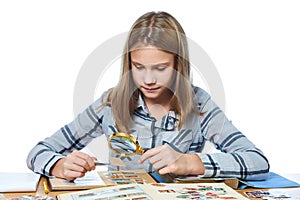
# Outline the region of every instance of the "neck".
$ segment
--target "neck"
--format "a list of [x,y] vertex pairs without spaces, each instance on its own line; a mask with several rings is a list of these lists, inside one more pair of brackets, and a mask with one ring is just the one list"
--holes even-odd
[[156,119],[160,119],[164,116],[170,111],[171,107],[170,102],[172,95],[170,94],[166,94],[162,100],[162,98],[153,100],[151,99],[145,99],[145,103],[151,115],[152,116]]

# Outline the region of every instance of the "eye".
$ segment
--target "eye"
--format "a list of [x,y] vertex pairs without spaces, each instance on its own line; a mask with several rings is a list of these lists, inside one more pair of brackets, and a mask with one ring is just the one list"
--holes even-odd
[[144,69],[144,66],[140,65],[134,65],[134,66],[137,70],[141,70]]
[[158,66],[155,68],[159,71],[162,71],[166,69],[168,67],[163,65],[162,66]]

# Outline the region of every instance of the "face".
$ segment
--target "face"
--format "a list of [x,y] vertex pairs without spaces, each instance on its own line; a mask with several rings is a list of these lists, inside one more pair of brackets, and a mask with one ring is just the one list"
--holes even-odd
[[174,56],[171,54],[160,50],[154,47],[146,47],[146,48],[135,50],[131,52],[131,63],[133,80],[135,84],[140,90],[143,94],[145,102],[162,103],[165,101],[169,101],[171,94],[169,89],[172,83],[174,71]]

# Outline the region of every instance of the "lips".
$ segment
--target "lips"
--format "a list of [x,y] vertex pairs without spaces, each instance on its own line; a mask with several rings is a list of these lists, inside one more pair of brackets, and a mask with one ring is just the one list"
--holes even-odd
[[159,88],[160,87],[153,88],[141,87],[148,92],[152,93],[158,90]]

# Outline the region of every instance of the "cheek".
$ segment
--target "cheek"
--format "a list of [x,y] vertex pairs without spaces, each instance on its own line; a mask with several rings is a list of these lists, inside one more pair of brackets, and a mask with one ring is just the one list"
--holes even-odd
[[140,85],[141,83],[141,79],[142,79],[140,74],[136,72],[133,70],[132,73],[132,78],[134,82],[136,85]]
[[168,72],[163,74],[160,74],[158,79],[161,81],[159,81],[162,85],[169,86],[172,84],[173,78],[173,71]]

